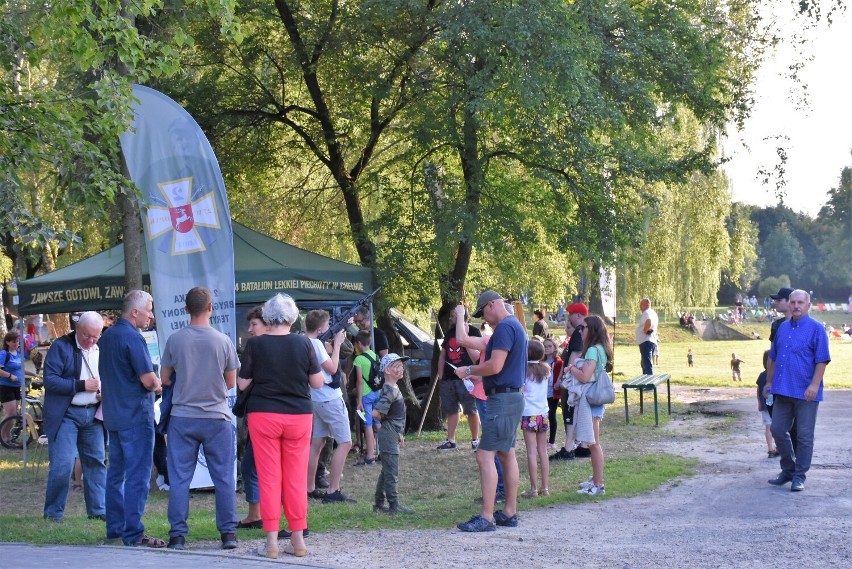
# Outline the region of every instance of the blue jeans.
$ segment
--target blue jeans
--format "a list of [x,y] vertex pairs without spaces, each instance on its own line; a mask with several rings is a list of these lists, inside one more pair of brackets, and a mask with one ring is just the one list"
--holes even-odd
[[106,538],[111,539],[120,537],[125,545],[131,545],[144,534],[144,526],[141,521],[149,493],[151,472],[153,464],[154,426],[153,422],[145,422],[120,431],[109,431],[109,466],[107,472],[106,503]]
[[[504,494],[503,469],[502,463],[495,454],[495,464],[498,478],[497,489],[498,494]],[[487,401],[475,398],[478,415],[481,417],[485,416],[487,409]]]
[[48,447],[50,465],[45,496],[44,517],[58,521],[62,520],[69,490],[69,484],[75,461],[75,455],[79,452],[84,478],[84,497],[87,514],[91,516],[105,515],[105,495],[106,471],[104,441],[104,432],[102,423],[94,418],[96,407],[88,408],[69,406],[62,420],[55,439],[49,442]]
[[[776,448],[780,455],[780,465],[784,476],[788,478],[799,478],[804,482],[807,472],[811,466],[815,426],[819,402],[815,401],[808,401],[775,394],[772,416],[771,432],[776,444]],[[794,450],[790,435],[790,430],[795,420],[797,431],[797,444]]]
[[188,532],[189,498],[190,486],[199,458],[199,448],[203,446],[203,456],[215,490],[216,514],[216,524],[220,534],[235,533],[237,521],[235,486],[236,441],[234,425],[228,420],[179,417],[172,415],[168,429],[168,466],[170,482],[168,516],[171,527],[169,537],[186,536]]
[[652,359],[656,344],[650,341],[646,341],[639,345],[641,360],[642,373],[648,375],[653,375],[653,361]]
[[241,468],[244,494],[246,502],[252,504],[259,504],[260,498],[257,471],[254,458],[253,446],[249,437],[244,448]]

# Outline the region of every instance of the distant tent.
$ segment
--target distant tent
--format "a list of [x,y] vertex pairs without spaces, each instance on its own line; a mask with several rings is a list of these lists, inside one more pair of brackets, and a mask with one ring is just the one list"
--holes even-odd
[[[356,301],[374,289],[371,269],[342,262],[292,246],[233,222],[236,287],[236,303],[241,304],[258,304],[280,291],[288,294],[298,301]],[[124,246],[120,244],[112,248],[61,269],[19,283],[20,314],[51,313],[92,310],[120,309],[124,290]],[[147,256],[143,247],[142,258],[144,287],[150,287]]]

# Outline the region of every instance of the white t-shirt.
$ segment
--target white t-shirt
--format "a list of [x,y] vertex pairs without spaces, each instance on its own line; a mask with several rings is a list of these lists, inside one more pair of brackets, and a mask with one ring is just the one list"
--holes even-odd
[[[643,312],[638,323],[635,334],[635,342],[638,346],[647,341],[653,342],[654,344],[658,344],[658,338],[657,334],[658,328],[658,317],[656,312],[651,308],[649,308]],[[644,330],[645,328],[645,322],[649,320],[651,321],[651,329],[654,331],[650,334],[646,334]]]
[[317,389],[311,388],[311,400],[317,402],[324,402],[333,400],[337,398],[342,398],[342,393],[341,388],[333,389],[327,385],[332,382],[332,376],[322,367],[323,363],[330,359],[324,345],[319,339],[311,338],[311,343],[314,349],[324,380],[324,385]]
[[547,394],[549,381],[546,376],[541,382],[535,381],[532,377],[528,376],[525,381],[523,390],[524,396],[524,407],[523,416],[546,415],[548,414]]

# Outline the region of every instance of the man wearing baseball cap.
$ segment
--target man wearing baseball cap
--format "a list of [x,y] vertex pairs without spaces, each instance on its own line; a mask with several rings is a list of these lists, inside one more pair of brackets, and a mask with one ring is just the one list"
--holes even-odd
[[[476,455],[481,477],[481,494],[483,499],[481,511],[468,521],[457,525],[460,530],[467,532],[496,531],[496,526],[515,527],[519,524],[516,511],[519,480],[519,471],[515,450],[515,440],[524,407],[523,386],[526,374],[527,360],[527,332],[516,318],[508,311],[501,296],[490,289],[479,296],[473,316],[482,318],[495,330],[486,348],[486,358],[483,364],[460,367],[455,372],[460,377],[481,376],[487,397],[486,413],[482,420],[490,428],[484,429]],[[497,472],[494,461],[495,455],[499,458],[503,466],[505,501],[503,511],[494,511],[497,482]]]
[[783,287],[779,289],[778,293],[769,295],[773,302],[773,305],[776,311],[781,312],[784,316],[774,321],[771,326],[771,330],[769,340],[774,343],[777,332],[783,322],[791,317],[788,305],[789,298],[794,289],[787,287]]

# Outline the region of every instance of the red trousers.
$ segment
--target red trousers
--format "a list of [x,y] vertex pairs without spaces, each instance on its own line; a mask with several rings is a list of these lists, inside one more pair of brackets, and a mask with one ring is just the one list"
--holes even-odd
[[307,495],[307,475],[313,414],[288,414],[253,412],[247,417],[250,436],[253,447],[260,493],[260,510],[264,532],[279,531],[282,508],[291,532],[307,529],[308,500]]

